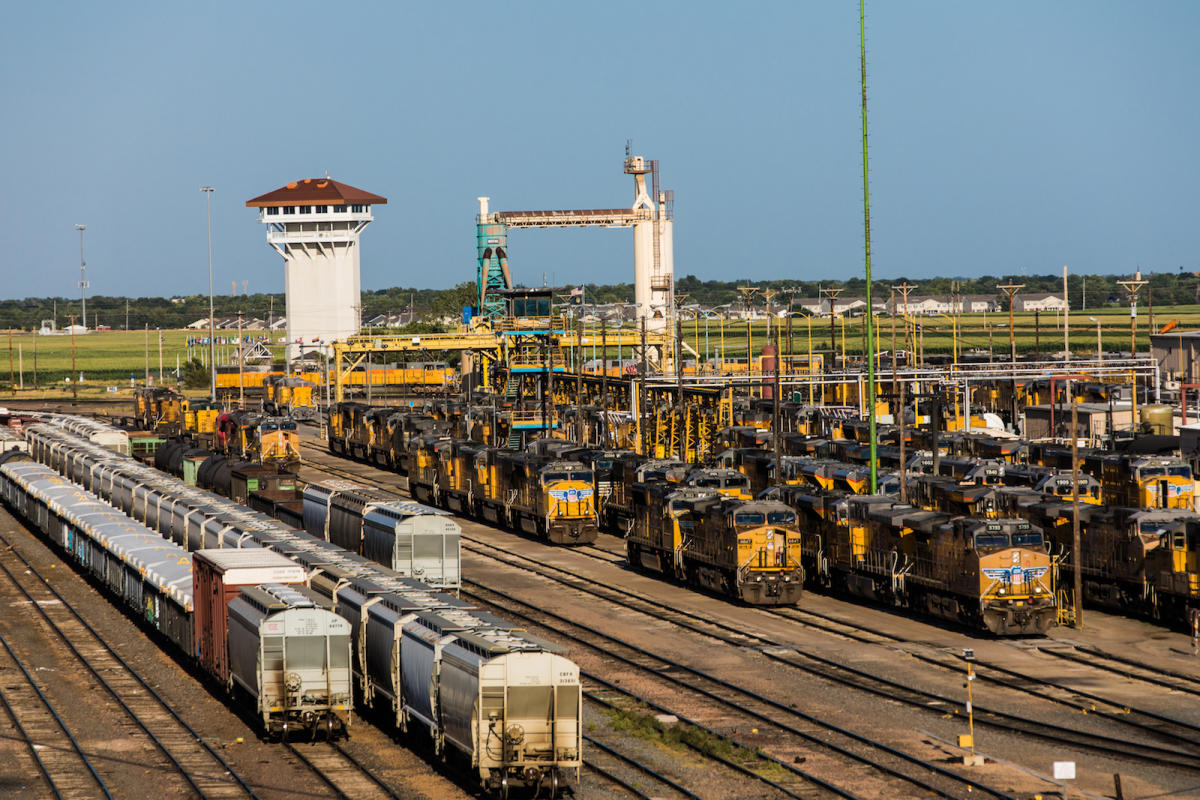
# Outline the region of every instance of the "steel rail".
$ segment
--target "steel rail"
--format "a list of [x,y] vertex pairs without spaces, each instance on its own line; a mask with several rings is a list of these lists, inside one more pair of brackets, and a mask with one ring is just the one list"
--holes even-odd
[[[113,800],[113,796],[79,743],[19,658],[4,636],[0,633],[0,643],[36,694],[46,709],[70,742],[73,749],[98,785],[105,798]],[[0,700],[4,705],[15,726],[25,740],[32,756],[51,790],[58,799],[62,800],[63,796],[56,782],[50,774],[49,769],[39,752],[39,748],[18,717],[16,710],[0,691]]]
[[662,774],[647,765],[621,753],[597,740],[593,737],[585,733],[581,737],[594,747],[648,776],[670,787],[691,800],[704,800],[700,796],[684,787],[677,782]]
[[[23,563],[45,589],[55,597],[61,605],[137,683],[184,730],[211,756],[249,797],[261,800],[249,785],[215,749],[187,723],[177,711],[137,672],[117,653],[107,646],[97,630],[86,620],[12,543],[7,537],[0,535],[0,542]],[[70,650],[172,764],[200,797],[209,796],[197,783],[195,778],[180,762],[158,735],[151,731],[148,725],[84,655],[62,628],[15,577],[7,565],[0,562],[0,568],[27,599]]]
[[[606,641],[662,663],[667,668],[688,673],[700,679],[754,700],[773,710],[792,715],[863,745],[880,750],[896,758],[943,777],[1000,798],[1012,798],[1007,793],[911,755],[891,746],[874,740],[693,667],[672,660],[588,626],[525,602],[504,592],[464,579],[464,583],[493,594],[509,603],[524,606],[560,622],[583,630]],[[666,675],[633,659],[602,648],[560,629],[559,633],[616,660],[638,669],[650,672],[661,680],[678,684],[696,693],[793,734],[814,744],[828,749],[943,797],[952,798],[957,796],[918,778],[877,762],[844,746],[834,744],[760,712],[752,711],[710,690],[686,683],[673,676]],[[505,607],[506,613],[534,621],[529,615],[521,614],[510,605]],[[608,684],[597,676],[589,675],[589,679]]]

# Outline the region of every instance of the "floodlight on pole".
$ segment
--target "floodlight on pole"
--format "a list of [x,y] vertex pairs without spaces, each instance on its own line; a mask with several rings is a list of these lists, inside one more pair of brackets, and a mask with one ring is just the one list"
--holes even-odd
[[213,186],[204,186],[199,189],[206,194],[208,243],[208,265],[210,310],[209,325],[210,330],[209,345],[210,377],[210,400],[216,401],[215,334],[214,303],[213,294],[213,266],[212,243],[211,208],[211,195],[214,190]]
[[81,324],[84,331],[87,329],[86,310],[86,290],[89,286],[86,280],[85,271],[84,246],[84,232],[87,226],[84,224],[76,224],[75,228],[80,232],[81,265],[81,278],[78,284],[81,290]]

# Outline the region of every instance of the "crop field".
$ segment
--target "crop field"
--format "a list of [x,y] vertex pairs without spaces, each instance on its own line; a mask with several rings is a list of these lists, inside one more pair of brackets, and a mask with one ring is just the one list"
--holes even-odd
[[[201,350],[207,351],[206,345],[193,352],[187,346],[188,338],[198,336],[195,331],[180,330],[99,331],[81,335],[39,335],[29,332],[4,333],[0,346],[10,354],[11,371],[0,366],[0,383],[23,385],[27,393],[34,388],[58,390],[70,388],[65,379],[72,374],[72,353],[74,349],[75,372],[82,373],[81,393],[107,392],[110,385],[128,391],[131,377],[141,384],[148,373],[157,384],[162,379],[173,385],[177,360],[181,364]],[[225,362],[235,345],[222,343],[219,336],[216,347],[218,364]]]
[[[60,391],[71,388],[65,380],[71,375],[73,347],[76,373],[82,373],[81,393],[111,393],[108,387],[116,387],[120,394],[128,391],[131,379],[140,384],[148,374],[157,382],[174,383],[175,367],[194,355],[207,359],[206,345],[190,349],[187,340],[198,333],[185,330],[142,331],[101,331],[73,337],[66,335],[39,336],[29,332],[13,332],[0,341],[0,347],[9,349],[11,368],[7,375],[0,365],[0,384],[23,385],[27,394],[34,389]],[[907,327],[904,318],[876,317],[878,351],[886,351],[896,348],[920,347],[911,340],[915,333],[923,332],[925,353],[950,353],[956,344],[959,354],[969,351],[1007,353],[1010,344],[1007,312],[961,314],[955,319],[943,315],[910,317]],[[1096,350],[1098,321],[1101,340],[1106,353],[1130,351],[1130,319],[1128,307],[1109,307],[1098,310],[1074,311],[1070,316],[1070,341],[1072,353],[1091,356]],[[703,357],[745,357],[748,325],[742,320],[685,320],[682,325],[685,342]],[[1054,353],[1063,350],[1062,314],[1015,313],[1013,336],[1017,353]],[[795,316],[792,321],[792,352],[830,349],[830,319]],[[835,348],[853,355],[863,353],[865,318],[848,317],[833,320]],[[1200,305],[1156,307],[1153,318],[1154,332],[1175,321],[1178,330],[1200,330]],[[1137,319],[1137,350],[1148,354],[1151,317],[1143,306]],[[749,326],[752,348],[756,355],[767,342],[767,321],[755,320]],[[216,347],[218,364],[228,363],[234,344],[219,342]],[[787,324],[771,320],[771,339],[777,330],[786,353]],[[282,345],[271,345],[278,359],[282,357]],[[909,346],[904,343],[906,326],[910,336]],[[610,348],[609,358],[617,356],[615,348]]]
[[[977,351],[1007,354],[1010,346],[1007,312],[960,314],[956,319],[943,315],[913,315],[908,321],[909,346],[905,345],[905,319],[879,315],[875,319],[877,351],[891,351],[894,342],[897,350],[920,349],[914,337],[923,333],[925,354]],[[1070,315],[1070,345],[1073,355],[1092,356],[1097,350],[1097,321],[1103,350],[1108,353],[1129,352],[1131,336],[1129,307],[1108,307],[1101,309],[1073,310]],[[702,356],[715,356],[721,349],[730,358],[746,356],[747,322],[685,319],[682,323],[684,340]],[[1013,314],[1013,342],[1018,355],[1039,352],[1047,355],[1062,351],[1064,343],[1062,315],[1051,312]],[[830,318],[795,316],[792,321],[792,352],[801,353],[813,349],[817,351],[830,349]],[[833,324],[835,349],[854,355],[864,353],[865,316],[836,318]],[[1200,305],[1155,307],[1153,318],[1154,333],[1173,321],[1179,331],[1200,329]],[[1137,351],[1143,355],[1149,353],[1150,316],[1144,305],[1137,310]],[[750,324],[751,348],[756,355],[767,342],[767,321],[757,319]],[[782,351],[788,352],[786,319],[778,329]],[[770,336],[773,340],[779,323],[772,319]]]

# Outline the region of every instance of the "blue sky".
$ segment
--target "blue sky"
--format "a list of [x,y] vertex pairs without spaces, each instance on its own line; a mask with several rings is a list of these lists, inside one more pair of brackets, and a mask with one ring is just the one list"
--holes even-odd
[[[621,172],[626,138],[638,154],[660,160],[664,187],[676,190],[675,270],[707,279],[838,278],[862,273],[862,229],[857,2],[668,3],[351,3],[23,3],[7,10],[0,70],[5,123],[0,130],[6,173],[0,208],[5,297],[77,294],[79,240],[73,225],[85,222],[91,294],[172,295],[208,291],[203,185],[212,184],[216,289],[247,280],[252,291],[283,291],[282,265],[245,200],[296,179],[324,174],[390,198],[362,239],[362,286],[447,286],[474,278],[474,197],[489,194],[494,209],[609,207],[632,203],[632,180]],[[873,260],[877,277],[1060,272],[1200,269],[1195,243],[1200,162],[1197,146],[1200,4],[1189,2],[874,2],[867,9]],[[545,271],[558,283],[632,281],[632,233],[620,230],[514,231],[510,261],[516,280],[537,284]]]

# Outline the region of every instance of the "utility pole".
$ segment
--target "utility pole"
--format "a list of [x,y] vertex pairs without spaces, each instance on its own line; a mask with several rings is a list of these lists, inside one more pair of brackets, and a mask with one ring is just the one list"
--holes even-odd
[[73,402],[77,401],[78,397],[77,390],[76,351],[75,330],[75,319],[74,315],[70,315],[72,355],[72,366],[71,379]]
[[74,226],[80,232],[81,268],[81,278],[79,282],[79,286],[81,290],[81,323],[85,332],[87,328],[86,307],[86,292],[88,285],[85,275],[84,242],[84,233],[86,229],[86,225],[82,224],[78,224]]
[[125,325],[124,327],[125,331],[129,331],[129,301],[126,297],[125,306]]
[[163,356],[163,351],[162,347],[163,341],[161,328],[157,328],[158,340],[158,351],[159,373],[159,382],[161,386],[164,379]]
[[[1117,281],[1129,294],[1130,308],[1131,356],[1131,361],[1136,359],[1136,340],[1137,294],[1141,287],[1149,282],[1142,279],[1140,270],[1137,270],[1133,279]],[[1132,412],[1132,425],[1136,430],[1137,424],[1137,389],[1136,364],[1131,362]]]
[[1014,322],[1014,309],[1015,295],[1020,289],[1024,288],[1024,284],[1010,283],[996,286],[1008,296],[1010,352],[1010,367],[1011,371],[1010,390],[1010,404],[1011,422],[1015,432],[1017,421],[1016,394],[1016,383],[1015,374],[1016,368]]
[[893,291],[899,291],[902,296],[904,311],[905,328],[904,329],[904,342],[907,353],[908,364],[912,364],[913,360],[912,353],[915,348],[910,342],[909,337],[909,295],[917,286],[910,284],[906,282],[900,285],[892,287]]
[[145,325],[145,385],[149,387],[150,383],[149,348],[149,340],[148,321]]
[[740,286],[736,288],[743,294],[746,315],[747,333],[747,369],[746,373],[748,378],[750,371],[750,367],[752,359],[752,343],[751,320],[750,302],[753,295],[759,291],[756,287],[750,286]]
[[641,326],[641,361],[639,373],[637,426],[638,452],[645,455],[646,451],[645,434],[643,420],[645,416],[645,390],[648,367],[647,348],[646,315],[639,315]]
[[832,357],[827,371],[832,372],[836,362],[836,345],[835,306],[837,297],[845,290],[842,288],[822,288],[819,293],[829,299],[830,307],[830,352]]
[[1063,265],[1063,290],[1064,312],[1063,322],[1064,334],[1064,347],[1065,361],[1070,361],[1069,332],[1069,314],[1070,310],[1069,303],[1068,280],[1068,265]]
[[10,365],[10,384],[11,390],[14,395],[16,394],[16,378],[14,362],[13,349],[12,329],[10,325],[8,332],[8,345]]
[[1068,380],[1067,385],[1071,391],[1072,403],[1072,414],[1071,418],[1073,506],[1072,522],[1073,526],[1073,561],[1074,565],[1073,610],[1074,627],[1079,630],[1083,628],[1082,605],[1082,579],[1081,540],[1079,510],[1079,484],[1077,395]]
[[865,37],[865,18],[864,1],[860,0],[860,42],[861,102],[863,162],[864,232],[865,254],[866,349],[868,392],[867,411],[869,415],[869,457],[870,491],[874,495],[877,491],[877,430],[874,341],[872,290],[869,190],[867,106]]
[[244,396],[244,354],[245,356],[242,325],[243,319],[243,310],[238,310],[238,359],[239,381],[239,408],[245,409]]

